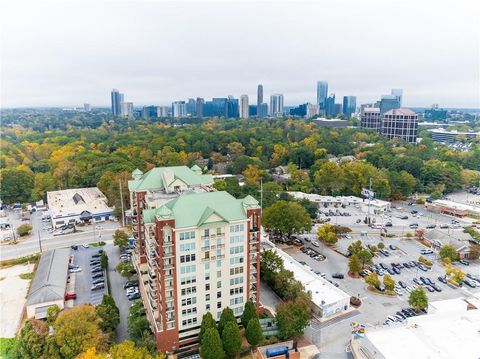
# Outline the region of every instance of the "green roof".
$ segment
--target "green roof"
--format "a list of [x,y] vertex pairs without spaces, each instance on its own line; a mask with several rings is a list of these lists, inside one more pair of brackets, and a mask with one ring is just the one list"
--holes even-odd
[[[168,202],[157,209],[153,210],[143,210],[143,221],[146,223],[153,223],[156,216],[166,219],[168,214],[167,209],[171,210],[170,218],[175,218],[176,228],[191,227],[198,227],[205,223],[208,219],[214,216],[218,217],[213,221],[217,223],[224,222],[230,222],[245,219],[247,218],[244,200],[236,199],[227,192],[223,191],[214,192],[198,193],[188,193]],[[256,201],[251,196],[249,199],[249,207],[253,207],[254,203],[250,200]]]
[[[211,175],[203,175],[196,172],[186,166],[173,166],[171,167],[156,167],[147,172],[137,180],[130,180],[128,183],[129,190],[151,190],[158,189],[162,190],[166,187],[163,181],[163,176],[164,172],[169,170],[173,172],[174,179],[179,179],[189,186],[198,185],[209,185],[214,183],[213,176]],[[167,186],[171,184],[168,182]]]

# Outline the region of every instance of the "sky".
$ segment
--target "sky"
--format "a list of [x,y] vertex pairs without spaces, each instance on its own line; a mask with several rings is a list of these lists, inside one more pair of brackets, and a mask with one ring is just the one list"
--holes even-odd
[[284,94],[285,104],[290,105],[316,101],[316,80],[324,80],[329,82],[329,92],[335,93],[339,104],[344,95],[357,95],[357,104],[374,102],[393,88],[402,88],[404,92],[404,106],[429,106],[435,103],[443,107],[480,108],[480,2],[475,0],[388,0],[248,1],[80,1],[1,1],[0,13],[1,33],[1,107],[82,106],[84,102],[96,106],[110,106],[110,90],[115,87],[125,94],[125,101],[132,101],[136,105],[165,105],[177,100],[199,97],[205,98],[248,95],[251,103],[256,103],[256,88],[259,83],[264,84],[264,97],[277,92]]

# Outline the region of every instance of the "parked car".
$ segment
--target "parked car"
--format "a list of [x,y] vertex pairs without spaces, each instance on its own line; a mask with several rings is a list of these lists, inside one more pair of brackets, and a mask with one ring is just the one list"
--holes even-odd
[[102,272],[94,273],[93,272],[92,279],[102,278],[104,277],[103,270]]
[[98,225],[94,227],[96,228],[94,229],[98,230],[102,230],[105,228],[102,226]]
[[443,276],[439,276],[438,279],[439,281],[445,284],[447,283],[447,279]]
[[132,301],[133,300],[139,299],[140,298],[140,294],[137,292],[132,294],[128,296],[127,295],[128,300]]
[[94,254],[90,257],[94,258],[98,258],[101,257],[101,254],[97,253],[98,254]]
[[77,294],[75,293],[66,293],[65,296],[65,300],[70,300],[75,299],[77,298]]
[[420,252],[422,255],[433,254],[433,251],[429,249],[422,249]]
[[73,245],[72,244],[71,249],[76,250],[78,250],[78,245]]
[[429,224],[425,227],[428,229],[432,229],[436,228],[436,225],[434,224]]
[[319,242],[315,241],[312,241],[312,245],[316,247],[320,247],[320,246]]
[[103,272],[103,269],[100,267],[96,267],[92,269],[91,270],[92,273],[96,273]]
[[403,292],[399,289],[395,288],[394,290],[397,295],[402,296],[403,294]]
[[105,287],[104,283],[98,283],[100,284],[96,284],[91,287],[91,290],[94,291],[102,289],[106,288]]
[[92,281],[92,284],[95,284],[93,285],[98,284],[106,282],[105,281],[103,277],[102,278],[96,279]]
[[334,273],[333,275],[332,273],[332,278],[340,279],[344,279],[344,275],[340,273]]
[[77,273],[82,271],[82,269],[78,267],[76,268],[69,269],[69,273]]
[[85,249],[91,247],[87,244],[83,244],[82,247],[85,248]]
[[412,223],[408,226],[412,229],[417,229],[419,227],[418,224],[419,223]]
[[396,250],[398,248],[396,246],[391,244],[390,246],[389,244],[389,248],[392,250]]
[[464,265],[468,266],[470,263],[464,259],[460,259],[459,262],[460,263]]
[[400,281],[397,283],[401,286],[399,287],[406,288],[407,287],[406,283],[402,281]]

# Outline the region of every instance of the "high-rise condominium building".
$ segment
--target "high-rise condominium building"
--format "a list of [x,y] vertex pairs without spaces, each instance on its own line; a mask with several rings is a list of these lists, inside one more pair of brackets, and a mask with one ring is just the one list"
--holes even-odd
[[382,115],[382,122],[381,133],[390,139],[394,138],[398,138],[410,143],[415,143],[417,138],[418,126],[418,115],[410,109],[403,108],[401,109],[393,109],[386,112]]
[[399,104],[399,108],[401,108],[403,104],[403,89],[392,89],[391,92],[391,94],[395,96],[397,99]]
[[259,84],[257,88],[257,106],[263,103],[263,85]]
[[111,104],[112,114],[115,116],[120,116],[121,114],[121,103],[124,102],[124,95],[120,93],[117,89],[113,89],[111,92]]
[[175,118],[181,118],[186,117],[187,112],[186,109],[186,105],[185,101],[177,101],[172,103],[172,116]]
[[165,118],[169,116],[169,107],[167,106],[158,106],[157,109],[157,117],[164,118]]
[[379,108],[371,107],[366,107],[362,109],[361,114],[361,127],[364,128],[373,129],[377,132],[381,132],[381,121],[380,110]]
[[204,117],[204,108],[205,102],[203,98],[201,98],[197,97],[196,102],[196,116],[199,117]]
[[264,118],[268,116],[268,104],[266,103],[262,103],[258,105],[256,111],[257,109],[257,117],[260,118]]
[[191,116],[195,116],[196,114],[196,103],[195,99],[191,98],[190,98],[186,104],[186,110],[187,114]]
[[238,118],[239,116],[239,103],[238,99],[233,98],[233,96],[229,95],[227,101],[227,117],[230,118]]
[[326,116],[333,117],[336,115],[335,110],[335,94],[333,93],[328,97],[327,97],[324,110],[325,110],[325,112]]
[[135,235],[137,243],[133,258],[134,264],[140,278],[140,293],[155,336],[158,350],[173,351],[189,347],[197,342],[202,316],[209,311],[217,321],[224,307],[230,307],[237,317],[241,316],[245,302],[250,299],[259,307],[260,242],[261,210],[257,202],[251,195],[239,201],[226,192],[213,191],[213,176],[201,174],[201,169],[197,166],[190,168],[182,167],[155,168],[144,174],[138,170],[133,172],[133,180],[129,182]]
[[240,98],[240,118],[241,118],[245,119],[249,117],[249,100],[248,95],[242,95]]
[[158,116],[157,111],[157,107],[155,106],[144,106],[142,109],[142,118],[147,119],[157,118]]
[[279,117],[283,116],[284,98],[282,94],[274,94],[270,96],[270,115],[274,117]]
[[84,111],[86,112],[90,112],[91,110],[91,105],[87,103],[85,103],[84,106]]
[[[123,117],[129,117],[133,116],[134,113],[133,104],[132,102],[121,102],[120,110],[121,108],[121,110],[119,115]],[[123,95],[122,96],[123,98]]]
[[356,96],[344,96],[343,99],[343,113],[349,118],[351,117],[354,112],[355,114],[356,108]]
[[400,104],[399,99],[396,95],[382,95],[379,106],[381,115],[382,115],[386,112],[393,109],[398,109],[400,108]]
[[319,106],[321,111],[322,110],[326,110],[326,104],[328,92],[328,82],[324,81],[317,81],[317,103]]

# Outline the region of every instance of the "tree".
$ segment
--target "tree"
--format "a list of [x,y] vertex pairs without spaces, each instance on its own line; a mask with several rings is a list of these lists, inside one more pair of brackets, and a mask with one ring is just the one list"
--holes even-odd
[[262,203],[264,208],[269,207],[278,200],[278,196],[282,193],[283,189],[277,182],[271,181],[263,184],[263,203]]
[[378,275],[376,273],[372,272],[372,273],[365,277],[365,282],[371,286],[376,287],[374,288],[379,288],[381,283],[379,277],[378,279]]
[[360,250],[357,255],[358,258],[362,264],[362,269],[365,265],[366,264],[371,263],[371,261],[373,257],[371,252],[365,248],[361,250]]
[[136,344],[141,346],[145,344],[151,338],[152,334],[149,321],[144,315],[140,314],[145,311],[142,301],[136,301],[131,307],[130,309],[127,326],[130,337]]
[[262,219],[264,227],[268,230],[272,230],[272,231],[290,236],[294,233],[299,233],[303,231],[310,231],[312,224],[310,217],[304,208],[300,205],[298,203],[279,200],[271,206],[265,209]]
[[256,305],[252,300],[249,300],[245,303],[243,312],[241,318],[241,323],[245,330],[250,320],[254,318],[258,318],[257,310]]
[[34,187],[32,191],[32,200],[39,200],[45,198],[48,191],[52,191],[56,190],[57,186],[53,177],[50,173],[44,173],[40,172],[35,174],[34,181]]
[[45,356],[47,349],[47,338],[49,330],[47,323],[34,319],[28,319],[22,328],[15,342],[12,352],[12,358],[16,359],[33,358],[41,358]]
[[281,302],[276,305],[276,320],[279,331],[279,337],[282,339],[287,339],[291,338],[293,340],[295,351],[296,349],[298,340],[304,335],[304,330],[309,323],[310,319],[309,312],[309,308],[304,303],[297,300],[298,301]]
[[357,255],[354,254],[349,257],[348,268],[349,266],[349,271],[353,274],[357,275],[362,268],[362,264],[358,258]]
[[446,244],[448,245],[443,245],[440,249],[439,254],[440,258],[445,259],[445,258],[449,258],[452,262],[458,259],[456,248],[451,245]]
[[109,351],[109,358],[112,359],[167,359],[166,355],[162,354],[153,356],[146,347],[138,346],[131,340],[126,340],[121,343],[112,346]]
[[419,310],[428,306],[428,296],[427,296],[425,291],[422,287],[418,287],[410,292],[408,302],[411,307],[417,310]]
[[228,358],[232,358],[236,356],[240,350],[242,342],[242,338],[237,323],[232,321],[228,321],[225,326],[222,333],[222,340],[223,348]]
[[121,276],[125,278],[130,279],[135,272],[135,269],[132,263],[130,262],[121,262],[117,264],[116,269],[116,270]]
[[32,226],[30,225],[23,224],[17,227],[17,232],[20,237],[22,237],[28,235],[32,229]]
[[364,248],[362,243],[359,239],[348,246],[348,250],[352,255],[356,255],[357,254]]
[[218,325],[218,329],[219,333],[223,338],[223,331],[225,327],[228,322],[233,322],[237,323],[235,316],[232,309],[228,307],[224,308],[221,314],[220,319]]
[[224,351],[222,347],[222,342],[218,330],[215,328],[210,328],[206,330],[206,331],[203,337],[200,351],[203,359],[222,359],[225,355]]
[[76,359],[106,359],[108,358],[107,355],[97,353],[96,349],[94,348],[89,348],[83,353],[76,357]]
[[395,286],[395,282],[389,274],[385,274],[383,278],[383,283],[385,287],[385,289],[392,291],[394,290]]
[[377,246],[373,245],[372,244],[369,248],[371,253],[373,254],[377,252],[378,250]]
[[319,239],[329,244],[335,244],[338,240],[338,238],[336,232],[335,226],[332,225],[327,223],[319,227],[317,231],[317,235]]
[[106,270],[108,267],[108,254],[107,256],[106,251],[103,251],[101,254],[100,260],[101,264],[101,267]]
[[284,268],[283,261],[281,257],[276,253],[272,250],[263,250],[260,255],[261,256],[260,263],[260,270],[261,278],[270,286],[274,285],[275,276],[280,270]]
[[53,325],[56,320],[58,316],[61,311],[60,307],[57,305],[51,305],[47,310],[47,322],[49,325]]
[[85,351],[89,348],[95,348],[99,350],[106,349],[107,340],[106,336],[102,331],[100,327],[101,321],[96,314],[94,306],[88,305],[80,305],[60,314],[54,324],[55,337],[55,341],[61,355],[65,358],[74,358],[81,353]]
[[211,328],[216,328],[216,323],[211,313],[209,312],[208,312],[203,315],[201,325],[199,336],[199,340],[200,344],[202,343],[202,339],[206,331]]
[[102,302],[96,308],[96,313],[101,320],[100,326],[102,330],[106,333],[110,335],[111,339],[115,339],[115,331],[117,327],[120,322],[120,312],[112,296],[106,293],[103,297]]
[[253,318],[251,319],[250,319],[246,328],[245,335],[248,342],[251,346],[255,347],[260,343],[263,341],[264,335],[263,337],[263,332],[258,318]]
[[462,282],[465,275],[465,273],[459,269],[450,265],[448,265],[445,270],[446,274],[453,283],[458,286]]
[[251,187],[255,187],[259,186],[260,182],[260,179],[265,171],[255,165],[248,165],[246,169],[242,173],[245,178],[246,184]]
[[123,251],[126,246],[128,245],[128,241],[129,237],[127,233],[124,231],[117,229],[113,235],[114,245],[118,246],[121,251]]
[[10,169],[3,169],[0,173],[0,189],[2,201],[9,204],[17,202],[27,202],[31,200],[32,191],[34,187],[34,177],[33,173],[26,170],[9,168]]
[[380,249],[384,249],[385,248],[385,244],[382,242],[380,242],[377,247]]

